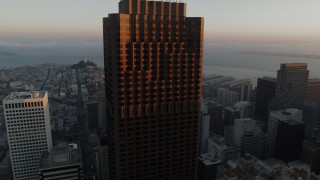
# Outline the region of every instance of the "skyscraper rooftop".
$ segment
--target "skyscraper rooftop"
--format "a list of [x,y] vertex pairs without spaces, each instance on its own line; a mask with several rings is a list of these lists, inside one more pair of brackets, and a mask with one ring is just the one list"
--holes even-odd
[[181,2],[181,1],[177,2],[171,1],[158,1],[138,0],[121,0],[119,3],[119,13],[130,14],[143,14],[160,15],[164,15],[169,16],[167,15],[182,16],[186,16],[186,4]]
[[306,64],[308,63],[283,63],[285,64],[281,64],[281,70],[297,69],[302,69],[306,70],[308,65]]
[[39,98],[43,98],[45,96],[46,92],[47,91],[33,91],[31,92],[14,92],[10,93],[7,97],[4,98],[4,101],[17,100],[19,99],[20,100],[32,99]]

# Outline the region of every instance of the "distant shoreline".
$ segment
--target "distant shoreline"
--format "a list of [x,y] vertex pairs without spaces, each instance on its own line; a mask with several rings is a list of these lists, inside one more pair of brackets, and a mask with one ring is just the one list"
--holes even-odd
[[[45,63],[41,64],[33,64],[27,65],[29,64],[17,66],[13,66],[1,67],[0,65],[0,70],[12,69],[21,68],[39,68],[45,66],[70,66],[70,67],[74,64],[69,64],[53,63]],[[98,65],[97,67],[99,68],[103,68],[103,67]]]
[[235,52],[235,54],[240,54],[251,55],[268,56],[286,57],[294,58],[298,58],[313,59],[319,59],[320,61],[320,55],[310,54],[304,54],[288,53],[280,53],[264,52],[255,52],[245,51],[241,51],[239,52]]

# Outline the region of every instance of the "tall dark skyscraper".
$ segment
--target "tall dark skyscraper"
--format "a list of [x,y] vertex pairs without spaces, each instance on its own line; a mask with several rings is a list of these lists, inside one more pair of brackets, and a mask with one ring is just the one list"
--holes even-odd
[[104,44],[107,110],[108,158],[110,179],[131,179],[196,179],[199,131],[200,107],[202,72],[204,19],[199,17],[186,17],[186,3],[139,0],[121,0],[119,4],[119,13],[111,14],[103,20],[104,28]]
[[266,121],[268,117],[269,109],[269,104],[271,99],[275,96],[276,88],[276,79],[268,77],[264,77],[262,78],[258,78],[257,87],[256,99],[255,108],[255,118]]
[[223,108],[220,104],[214,103],[209,103],[207,104],[208,108],[208,113],[210,116],[210,131],[218,135],[224,135],[224,125],[223,112]]
[[271,111],[270,113],[268,125],[268,157],[275,157],[280,159],[286,162],[294,160],[294,158],[300,158],[298,157],[301,153],[301,149],[304,136],[305,124],[302,120],[302,111],[295,109],[285,109],[287,110]]
[[302,151],[302,147],[304,136],[305,127],[305,123],[301,121],[289,120],[285,121],[280,121],[278,125],[278,129],[275,152],[274,156],[279,159],[287,163],[288,162],[294,161],[300,159]]

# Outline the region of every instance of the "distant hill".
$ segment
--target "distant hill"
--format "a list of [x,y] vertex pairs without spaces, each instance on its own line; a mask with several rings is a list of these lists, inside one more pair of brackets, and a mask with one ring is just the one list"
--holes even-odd
[[97,64],[93,63],[95,62],[90,61],[85,58],[86,59],[82,60],[78,63],[71,66],[72,69],[84,69],[90,66],[93,67],[97,67]]

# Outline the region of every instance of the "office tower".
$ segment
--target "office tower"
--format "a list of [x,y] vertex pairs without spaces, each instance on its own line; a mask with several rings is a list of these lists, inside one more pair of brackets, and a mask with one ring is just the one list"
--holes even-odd
[[56,146],[52,148],[53,149],[49,152],[44,152],[41,158],[41,160],[39,166],[39,180],[54,179],[65,179],[82,180],[83,178],[83,170],[81,150],[78,144],[71,144],[69,145],[65,143],[61,143]]
[[305,122],[305,133],[304,138],[307,139],[311,139],[313,132],[314,132],[314,128],[317,126],[319,118],[318,111],[317,113],[318,108],[318,104],[314,102],[309,101],[305,101],[301,109],[303,114],[303,122]]
[[[299,127],[302,122],[302,113],[300,110],[294,109],[286,109],[288,110],[271,111],[269,116],[268,133],[269,137],[268,138],[268,155],[269,157],[273,157],[277,149],[276,145],[279,138],[279,134],[281,129],[283,129],[283,131],[289,131],[285,133],[289,133],[288,136],[291,136],[294,129],[290,130],[290,122],[297,124]],[[281,140],[285,140],[286,136],[283,136],[283,139],[281,136]],[[281,124],[286,124],[284,125],[280,127]]]
[[106,123],[105,104],[105,99],[102,98],[102,99],[91,101],[85,104],[86,116],[87,123],[89,131],[90,130],[96,130],[99,128],[104,128],[106,127]]
[[[307,92],[306,97],[306,101],[311,101],[317,103],[319,105],[320,105],[320,95],[319,97],[320,91],[320,80],[318,79],[309,79],[308,82]],[[320,114],[320,106],[318,106],[318,109],[317,109],[319,116]]]
[[8,141],[11,158],[12,171],[15,180],[30,179],[38,179],[38,168],[42,153],[50,150],[52,146],[52,139],[50,123],[50,119],[48,99],[48,93],[44,91],[35,91],[33,92],[18,92],[10,93],[3,101],[4,110]]
[[199,153],[202,154],[207,153],[208,147],[209,130],[210,126],[210,115],[206,114],[202,114],[201,116],[200,125],[200,135],[199,139],[200,139]]
[[218,103],[225,107],[229,107],[234,105],[238,100],[239,102],[239,93],[232,91],[229,90],[224,88],[218,88],[217,91],[217,95]]
[[306,100],[311,101],[320,102],[320,97],[318,96],[320,93],[320,80],[318,79],[309,79],[308,81],[306,97]]
[[224,137],[219,135],[214,135],[214,134],[210,136],[208,140],[208,153],[213,155],[215,157],[222,161],[224,163],[226,163],[228,160],[237,159],[240,157],[241,152],[240,148],[235,147],[232,145],[226,143]]
[[106,102],[105,97],[102,99],[100,99],[99,104],[99,127],[102,128],[106,128],[107,126],[106,111]]
[[267,121],[269,110],[269,104],[271,99],[275,96],[276,86],[276,78],[264,77],[262,78],[258,78],[257,87],[256,97],[255,108],[255,118],[258,118],[256,119]]
[[220,104],[214,103],[209,103],[207,104],[208,108],[208,111],[207,109],[209,116],[210,114],[210,131],[218,135],[224,135],[224,128],[223,113],[223,108]]
[[254,108],[253,103],[245,101],[240,101],[236,103],[235,104],[234,106],[225,108],[224,115],[225,126],[229,126],[234,124],[234,120],[237,119],[249,118],[253,118],[254,111],[253,108]]
[[251,99],[252,85],[252,84],[253,83],[245,83],[241,85],[240,101],[249,101],[250,103]]
[[230,107],[225,108],[224,113],[224,126],[233,126],[235,118],[236,119],[242,118],[241,117],[241,109],[238,109],[238,107],[234,106]]
[[316,173],[314,174],[320,175],[320,139],[310,139],[312,140],[307,140],[303,142],[302,155],[302,160],[311,165],[310,170],[310,171]]
[[98,175],[101,178],[99,179],[108,180],[108,152],[107,141],[108,141],[105,130],[100,130],[98,131],[99,141],[98,151],[99,153],[99,171],[100,171]]
[[259,156],[256,156],[262,159],[266,159],[268,154],[268,133],[264,132],[262,132],[260,137],[259,152]]
[[304,140],[305,123],[301,121],[290,120],[279,122],[277,135],[276,146],[274,156],[279,159],[287,163],[288,162],[299,160],[301,156],[303,140]]
[[86,103],[85,107],[86,113],[86,117],[88,129],[93,130],[97,130],[99,127],[99,103],[95,102],[89,102],[91,103]]
[[276,94],[280,93],[284,93],[291,94],[298,102],[301,106],[305,100],[307,89],[308,80],[309,74],[309,70],[307,70],[307,64],[305,63],[288,63],[286,64],[281,64],[280,70],[278,70],[277,77]]
[[234,129],[234,126],[232,125],[228,126],[225,126],[224,129],[224,139],[226,144],[228,144],[233,145],[234,141],[233,143],[234,131],[233,133]]
[[256,120],[249,118],[245,118],[243,119],[238,119],[234,120],[234,129],[233,133],[234,137],[233,136],[234,145],[238,147],[241,147],[241,136],[245,134],[246,130],[252,130],[256,128],[257,127],[257,123]]
[[119,13],[111,14],[103,20],[104,32],[104,56],[106,80],[106,104],[108,144],[109,176],[111,180],[116,179],[196,179],[200,118],[200,107],[203,49],[203,32],[204,22],[203,18],[186,16],[186,3],[139,0],[121,0],[119,4]]
[[246,129],[245,133],[241,136],[241,148],[242,154],[248,153],[253,155],[257,157],[260,157],[262,154],[263,141],[262,134],[262,130],[259,128],[255,128],[257,129]]
[[291,109],[289,108],[299,109],[302,105],[299,101],[296,96],[295,97],[292,93],[286,92],[278,92],[280,93],[276,93],[274,97],[270,100],[269,107],[269,112],[272,111],[280,110],[285,109]]

